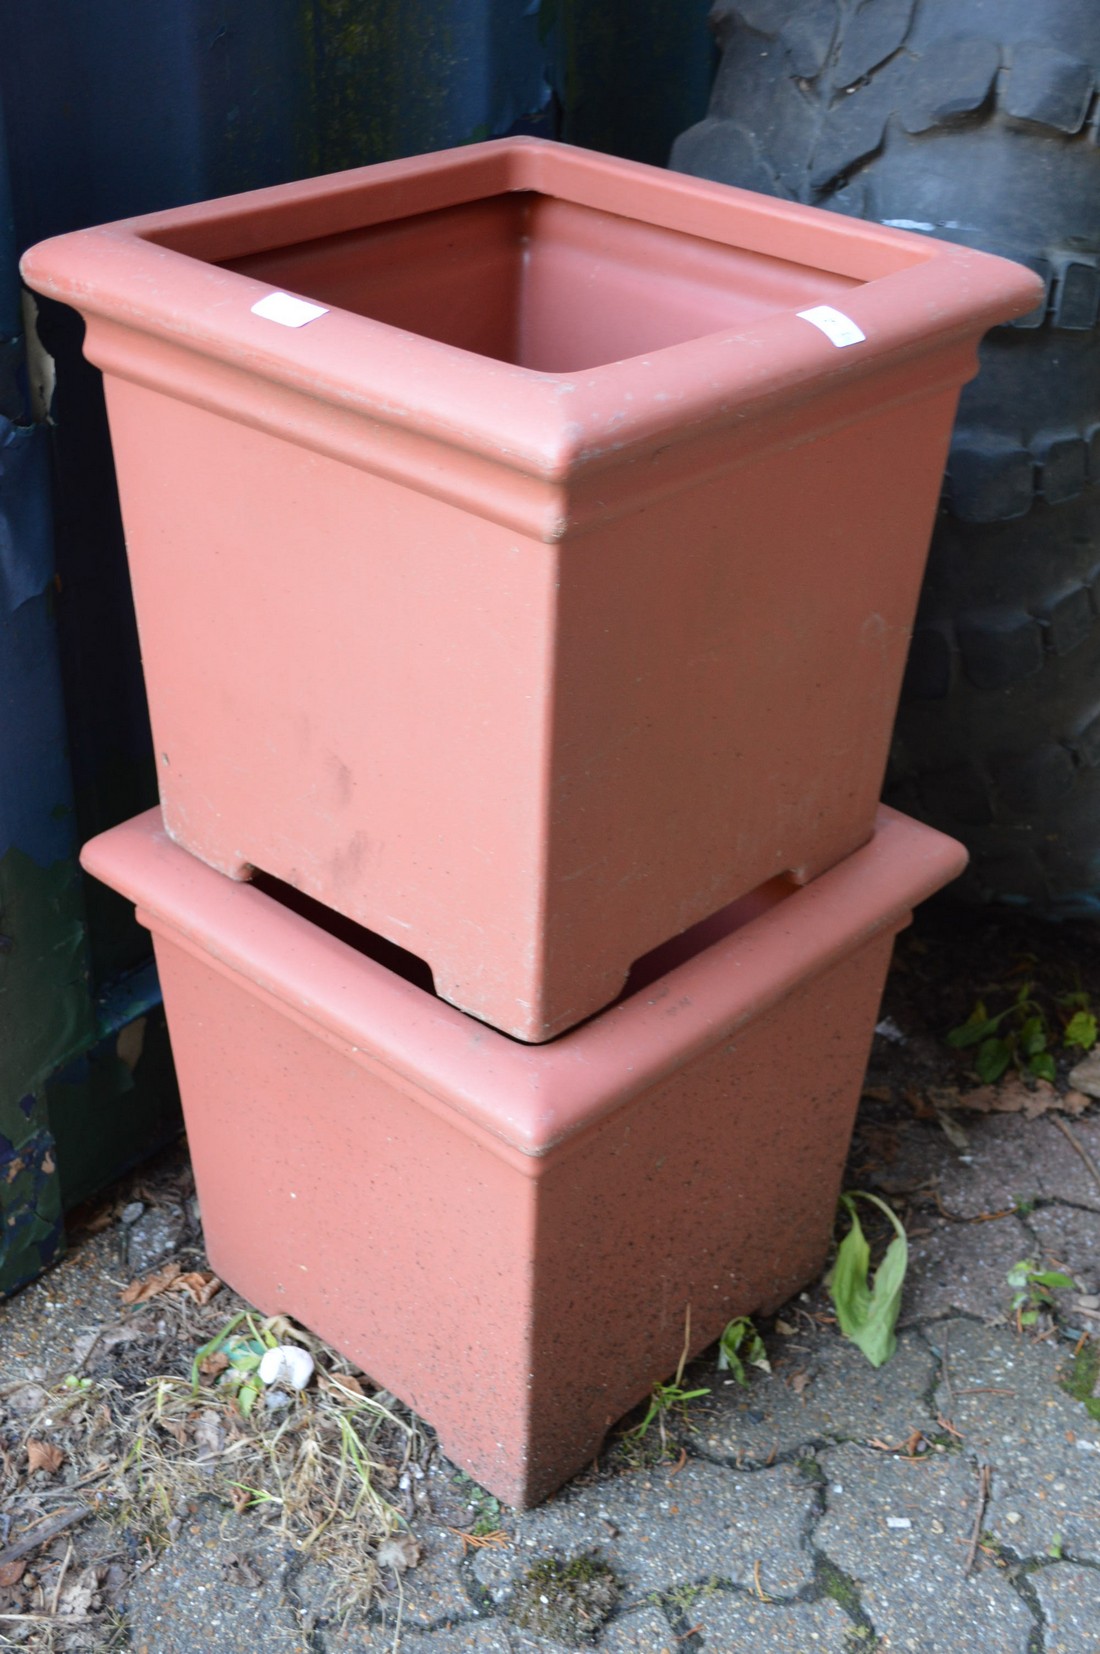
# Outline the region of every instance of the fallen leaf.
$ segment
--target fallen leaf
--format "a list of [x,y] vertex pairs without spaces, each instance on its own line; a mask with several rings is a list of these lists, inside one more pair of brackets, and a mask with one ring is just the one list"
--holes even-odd
[[421,1558],[421,1547],[413,1535],[405,1533],[392,1536],[381,1543],[376,1554],[376,1560],[379,1567],[388,1567],[399,1573],[416,1566]]
[[970,1147],[970,1141],[966,1132],[950,1113],[942,1109],[936,1109],[936,1116],[938,1123],[951,1144],[962,1153]]
[[57,1610],[60,1615],[84,1619],[92,1610],[100,1608],[99,1589],[99,1571],[96,1565],[90,1565],[75,1579],[65,1586],[59,1597]]
[[98,1356],[104,1354],[119,1345],[140,1340],[149,1336],[149,1332],[141,1327],[117,1325],[80,1335],[74,1340],[72,1352],[74,1367],[80,1368],[93,1352]]
[[170,1261],[160,1271],[144,1279],[132,1282],[120,1293],[120,1302],[129,1305],[143,1303],[165,1292],[182,1273],[182,1265],[176,1261]]
[[236,1584],[248,1589],[256,1589],[263,1585],[263,1578],[252,1558],[242,1553],[233,1552],[225,1560],[222,1567],[223,1576],[230,1584]]
[[26,1383],[18,1386],[4,1395],[4,1400],[9,1411],[21,1416],[29,1416],[40,1411],[49,1399],[45,1389],[35,1383]]
[[864,1086],[861,1093],[861,1097],[874,1101],[889,1103],[893,1101],[893,1091],[892,1087],[885,1085]]
[[332,1388],[360,1397],[365,1396],[366,1393],[362,1384],[356,1377],[348,1373],[340,1372],[335,1372],[324,1376],[327,1381],[325,1387]]
[[208,1378],[215,1378],[229,1367],[229,1357],[221,1350],[210,1353],[200,1362],[199,1371],[202,1376]]
[[0,1566],[0,1588],[10,1588],[19,1582],[27,1566],[27,1560],[23,1558]]
[[789,1381],[790,1387],[797,1396],[801,1397],[811,1381],[811,1374],[805,1370],[800,1370],[791,1375]]
[[210,1272],[191,1271],[179,1274],[169,1283],[171,1290],[182,1290],[187,1292],[198,1306],[207,1305],[221,1289],[223,1284],[221,1280]]
[[979,1113],[1021,1113],[1029,1121],[1050,1112],[1062,1112],[1072,1115],[1080,1114],[1089,1104],[1088,1099],[1073,1091],[1061,1095],[1050,1082],[1040,1079],[1029,1080],[1019,1073],[1011,1073],[998,1083],[980,1086],[962,1093],[937,1087],[928,1093],[937,1110],[961,1109]]
[[198,1458],[199,1462],[211,1459],[221,1453],[225,1444],[224,1430],[217,1414],[211,1410],[207,1409],[201,1412],[191,1428],[192,1437],[199,1451]]
[[48,1475],[54,1475],[65,1461],[65,1452],[56,1445],[32,1439],[27,1442],[28,1469],[30,1473],[41,1471]]

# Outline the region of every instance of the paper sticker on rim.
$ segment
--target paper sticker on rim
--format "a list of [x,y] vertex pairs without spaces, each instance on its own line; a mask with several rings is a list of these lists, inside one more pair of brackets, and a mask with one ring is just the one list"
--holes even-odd
[[251,306],[251,312],[259,317],[293,328],[301,327],[328,313],[327,309],[297,297],[280,292],[272,292]]
[[853,320],[831,306],[821,305],[796,313],[798,317],[807,321],[824,333],[834,346],[841,348],[864,341],[866,336]]

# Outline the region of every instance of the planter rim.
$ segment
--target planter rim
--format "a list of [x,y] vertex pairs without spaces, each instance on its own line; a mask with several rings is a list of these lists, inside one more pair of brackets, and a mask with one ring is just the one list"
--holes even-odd
[[135,902],[147,926],[274,999],[360,1063],[379,1062],[527,1157],[540,1157],[642,1089],[733,1034],[739,1026],[883,930],[903,927],[913,907],[962,872],[968,858],[961,844],[884,806],[870,841],[838,865],[627,999],[546,1045],[525,1046],[403,980],[252,886],[217,873],[170,841],[156,808],[88,842],[80,858],[88,871]]
[[[907,357],[948,351],[1037,304],[1041,284],[1032,271],[989,254],[544,140],[519,136],[380,164],[73,232],[41,243],[24,254],[22,271],[30,287],[115,327],[174,345],[379,423],[413,432],[553,483],[637,449],[736,422],[794,392],[804,399],[888,369]],[[335,307],[305,327],[283,327],[250,312],[271,285],[213,262],[517,190],[527,190],[852,278],[842,305],[867,338],[843,350],[791,310],[576,373],[547,373],[490,358]]]

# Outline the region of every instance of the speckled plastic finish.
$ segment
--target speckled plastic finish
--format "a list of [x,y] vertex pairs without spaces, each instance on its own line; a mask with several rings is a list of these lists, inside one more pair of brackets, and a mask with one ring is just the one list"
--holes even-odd
[[133,899],[155,940],[210,1260],[225,1280],[266,1312],[286,1311],[325,1337],[434,1424],[447,1454],[499,1497],[519,1506],[539,1501],[594,1456],[609,1426],[677,1366],[689,1303],[694,1349],[714,1340],[729,1317],[777,1305],[821,1270],[892,938],[916,903],[962,870],[964,851],[935,832],[884,809],[871,842],[806,887],[777,879],[644,964],[622,1002],[545,1047],[525,1046],[463,1015],[253,886],[229,881],[171,843],[154,811],[91,842],[83,857],[92,873]]
[[[442,997],[524,1040],[543,1041],[613,1001],[634,959],[778,873],[811,879],[869,838],[956,398],[985,328],[1034,306],[1039,279],[1021,267],[955,246],[551,143],[512,139],[362,169],[64,236],[25,255],[26,280],[86,315],[88,356],[104,370],[168,831],[176,841],[236,879],[259,867],[424,957]],[[265,314],[272,292],[311,299],[322,313],[295,327]],[[839,310],[830,334],[799,313]]]

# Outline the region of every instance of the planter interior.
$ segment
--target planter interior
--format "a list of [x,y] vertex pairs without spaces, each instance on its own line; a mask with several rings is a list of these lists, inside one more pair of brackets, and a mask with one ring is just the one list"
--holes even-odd
[[541,373],[574,373],[661,349],[780,312],[841,298],[857,279],[541,194],[523,190],[225,261],[225,268],[318,301],[446,344]]
[[225,879],[170,843],[155,811],[90,843],[83,856],[90,871],[133,898],[154,935],[211,1265],[264,1313],[285,1312],[301,1320],[432,1422],[450,1458],[510,1504],[536,1503],[592,1458],[611,1424],[676,1367],[689,1303],[695,1352],[717,1337],[729,1317],[776,1306],[820,1271],[829,1244],[839,1183],[893,936],[915,903],[961,870],[965,853],[933,831],[884,810],[871,843],[804,889],[778,881],[676,947],[687,959],[650,958],[622,1003],[546,1046],[530,1047],[478,1025],[263,891]]

